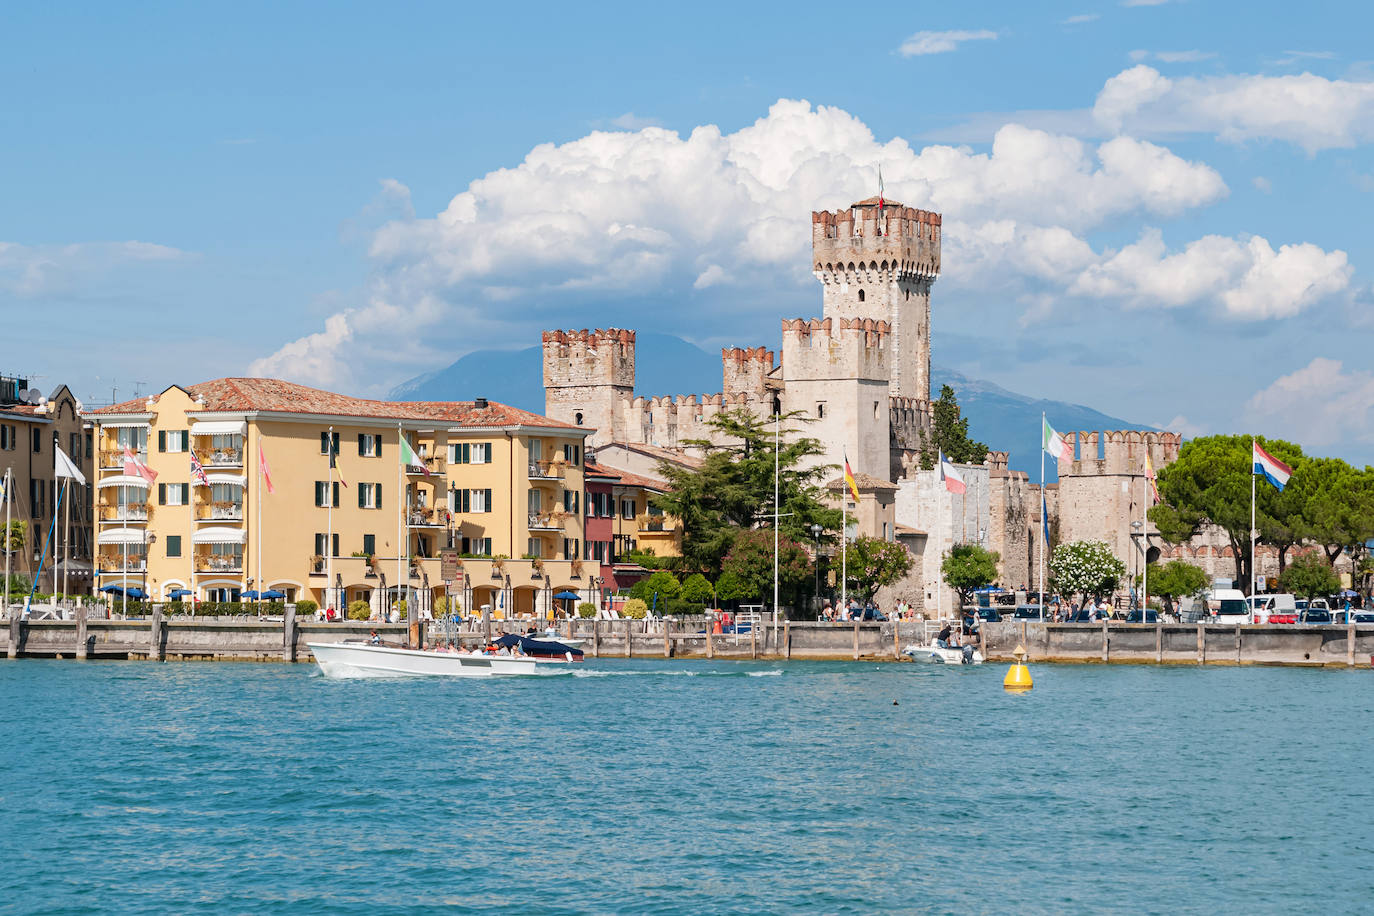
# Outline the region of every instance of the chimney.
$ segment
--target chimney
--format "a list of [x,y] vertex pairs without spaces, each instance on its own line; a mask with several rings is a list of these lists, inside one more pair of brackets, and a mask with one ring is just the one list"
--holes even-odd
[[486,409],[488,406],[488,400],[482,396],[474,399],[474,409]]

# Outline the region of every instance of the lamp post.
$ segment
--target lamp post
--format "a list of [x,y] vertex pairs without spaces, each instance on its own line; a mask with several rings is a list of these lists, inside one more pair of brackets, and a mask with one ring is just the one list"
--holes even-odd
[[823,530],[821,525],[816,522],[809,526],[816,544],[815,559],[815,585],[813,591],[813,603],[819,603],[820,564],[821,559],[820,536]]
[[[1131,537],[1133,544],[1140,533],[1143,524],[1138,520],[1134,520],[1129,524],[1132,530]],[[1136,571],[1136,576],[1140,576],[1140,572],[1143,568],[1143,561],[1138,557],[1133,557],[1133,566]],[[1144,555],[1146,548],[1142,539],[1141,543],[1136,545],[1142,557]],[[1136,594],[1136,588],[1135,577],[1133,577],[1131,584],[1131,591],[1133,595]],[[1145,618],[1144,612],[1142,610],[1142,623]]]

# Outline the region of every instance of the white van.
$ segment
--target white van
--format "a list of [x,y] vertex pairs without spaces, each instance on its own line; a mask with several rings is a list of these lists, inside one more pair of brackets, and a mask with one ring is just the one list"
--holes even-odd
[[1236,625],[1250,623],[1252,619],[1252,610],[1244,595],[1240,590],[1231,588],[1215,588],[1209,593],[1208,603],[1212,623]]
[[1256,596],[1251,598],[1254,608],[1254,623],[1269,624],[1271,615],[1284,615],[1289,618],[1288,622],[1295,620],[1298,612],[1295,595],[1286,593],[1273,594]]

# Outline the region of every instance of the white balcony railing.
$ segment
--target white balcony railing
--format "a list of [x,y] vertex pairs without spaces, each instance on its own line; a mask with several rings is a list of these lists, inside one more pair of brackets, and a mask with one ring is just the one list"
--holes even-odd
[[243,463],[243,449],[226,447],[207,450],[198,454],[198,458],[204,467],[241,467]]

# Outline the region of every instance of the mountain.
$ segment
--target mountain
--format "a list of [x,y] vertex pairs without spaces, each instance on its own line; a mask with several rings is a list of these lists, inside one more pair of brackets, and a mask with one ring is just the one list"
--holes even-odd
[[[963,416],[969,417],[969,435],[996,450],[1010,451],[1010,468],[1027,472],[1033,481],[1039,480],[1040,416],[1043,410],[1057,430],[1153,429],[1080,405],[1026,396],[936,365],[932,370],[932,394],[937,396],[941,385],[948,384],[955,390]],[[392,400],[467,400],[480,396],[542,414],[544,407],[541,347],[537,345],[518,350],[485,350],[469,353],[448,366],[401,383],[387,395]],[[713,393],[721,390],[720,358],[674,335],[639,332],[636,341],[636,393],[646,396]],[[1058,480],[1052,461],[1046,467],[1046,481]]]

